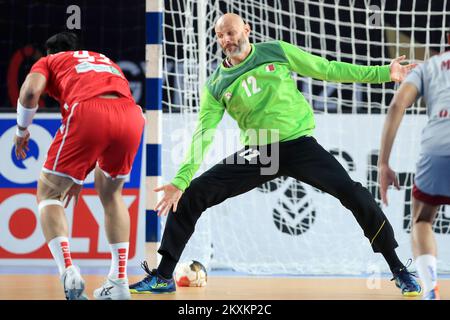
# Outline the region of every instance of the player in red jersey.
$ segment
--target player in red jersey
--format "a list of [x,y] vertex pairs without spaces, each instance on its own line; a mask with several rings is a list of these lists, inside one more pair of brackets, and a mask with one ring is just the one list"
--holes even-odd
[[63,32],[50,37],[46,43],[47,55],[34,64],[21,88],[17,106],[17,128],[14,140],[16,156],[22,159],[26,157],[30,135],[27,129],[36,113],[39,98],[45,91],[60,102],[62,123],[48,151],[47,157],[38,181],[37,198],[42,229],[50,250],[58,266],[67,299],[87,299],[84,290],[84,282],[77,267],[72,264],[69,246],[67,220],[64,213],[63,200],[66,208],[72,197],[76,205],[84,180],[89,172],[95,169],[95,186],[104,208],[106,233],[109,241],[112,255],[111,267],[105,284],[93,292],[96,299],[130,299],[126,269],[128,254],[130,221],[128,211],[121,194],[125,179],[129,173],[140,142],[145,122],[142,110],[135,102],[131,94],[128,82],[118,65],[102,54],[89,51],[78,51],[78,39],[74,33]]

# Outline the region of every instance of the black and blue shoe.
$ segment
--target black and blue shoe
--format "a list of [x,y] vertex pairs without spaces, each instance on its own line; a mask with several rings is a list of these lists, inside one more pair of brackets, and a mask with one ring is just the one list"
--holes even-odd
[[166,279],[158,275],[156,269],[150,270],[146,261],[141,262],[141,266],[147,274],[144,279],[136,283],[129,285],[129,289],[130,293],[135,294],[146,294],[150,293],[155,294],[174,293],[176,290],[176,285],[174,279]]
[[411,265],[412,259],[408,259],[407,265],[393,272],[393,277],[391,281],[395,280],[395,284],[401,291],[403,296],[410,297],[414,297],[420,295],[422,291],[421,287],[415,278],[417,278],[416,274],[412,273],[413,272],[408,271],[407,267]]

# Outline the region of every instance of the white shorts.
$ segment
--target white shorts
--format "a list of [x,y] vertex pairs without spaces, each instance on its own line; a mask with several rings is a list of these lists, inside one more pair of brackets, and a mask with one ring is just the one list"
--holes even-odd
[[450,203],[450,156],[441,156],[421,154],[417,164],[413,193],[414,197],[427,203],[435,205]]

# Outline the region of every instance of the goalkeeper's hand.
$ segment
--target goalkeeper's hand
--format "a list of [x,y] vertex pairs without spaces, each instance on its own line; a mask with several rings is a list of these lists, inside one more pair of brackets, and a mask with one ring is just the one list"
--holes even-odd
[[156,188],[153,190],[156,192],[164,191],[164,195],[162,199],[156,205],[154,210],[159,212],[157,216],[166,215],[172,207],[174,212],[176,212],[179,199],[181,198],[183,192],[173,185],[171,184],[167,184]]
[[396,58],[391,61],[390,66],[390,76],[392,81],[399,82],[403,81],[407,75],[413,68],[417,66],[418,65],[414,63],[410,64],[407,64],[403,63],[406,57],[407,56],[403,55],[401,56]]
[[380,187],[380,191],[382,202],[386,205],[388,205],[387,194],[387,190],[390,185],[394,185],[398,191],[399,189],[400,191],[399,183],[395,172],[387,165],[382,165],[379,167]]

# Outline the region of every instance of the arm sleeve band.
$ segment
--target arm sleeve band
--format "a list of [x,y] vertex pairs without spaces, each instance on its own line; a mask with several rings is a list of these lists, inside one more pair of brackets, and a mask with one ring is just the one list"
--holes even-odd
[[38,105],[34,108],[30,109],[31,108],[26,108],[21,104],[19,99],[18,98],[17,105],[17,123],[20,127],[25,128],[27,128],[32,122],[34,116],[38,108]]

